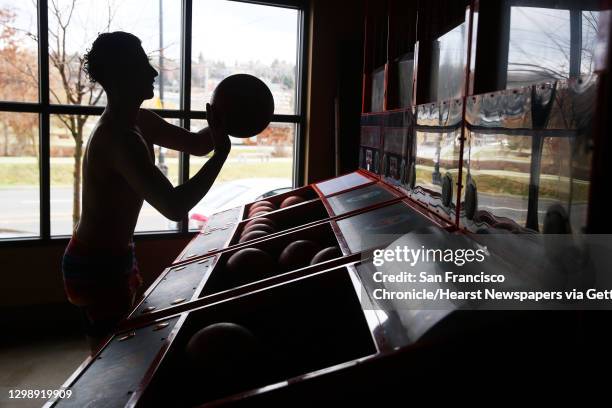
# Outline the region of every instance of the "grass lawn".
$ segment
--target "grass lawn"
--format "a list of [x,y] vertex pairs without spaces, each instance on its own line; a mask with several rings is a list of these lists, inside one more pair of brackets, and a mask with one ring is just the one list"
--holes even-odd
[[[474,175],[474,181],[475,181],[479,192],[495,195],[501,195],[520,196],[527,197],[529,193],[529,175],[525,174],[523,178],[515,175],[496,175],[479,173]],[[539,196],[549,198],[567,199],[567,192],[563,190],[568,188],[569,180],[559,182],[553,177],[543,177],[539,182]],[[588,193],[589,183],[584,181],[574,180],[574,190],[573,194],[574,200],[584,202],[588,201]],[[416,178],[417,184],[428,185],[432,184],[432,178],[433,168],[428,168],[424,166],[418,166]],[[455,178],[457,173],[456,169],[452,173]],[[465,172],[464,175],[464,184],[465,182]]]
[[[231,161],[226,163],[222,169],[218,181],[228,181],[247,178],[284,178],[291,179],[292,171],[292,160],[273,160],[266,162],[251,161],[253,162]],[[480,191],[495,194],[527,196],[529,179],[521,176],[479,174],[474,177]],[[39,185],[38,168],[36,162],[10,162],[6,163],[0,162],[0,187],[23,185]],[[73,180],[73,164],[64,162],[51,164],[51,182],[53,186],[71,185]],[[566,183],[557,184],[556,180],[545,178],[540,180],[540,197],[562,197],[566,194],[557,190],[558,186],[568,187]],[[586,201],[588,196],[588,183],[575,181],[574,188],[574,199],[581,201]],[[417,179],[419,183],[430,184],[432,169],[420,165],[417,169]],[[168,162],[169,173],[168,178],[177,185],[178,175],[178,161],[171,158]],[[204,162],[202,158],[195,158],[196,162],[190,162],[190,176],[194,175],[201,167]]]
[[[222,169],[218,178],[219,181],[228,181],[247,178],[283,178],[292,179],[292,160],[274,161],[264,163],[252,162],[254,163],[233,162],[227,163]],[[201,164],[194,164],[190,163],[190,177],[196,174],[202,166]],[[174,174],[170,170],[169,178],[176,177],[178,169],[175,167]]]
[[[291,179],[292,169],[292,160],[278,160],[280,161],[258,162],[230,162],[226,163],[221,172],[219,178],[220,181],[226,181],[244,178],[257,178],[278,177]],[[0,163],[0,187],[15,186],[39,185],[39,171],[36,163]],[[73,181],[73,165],[70,163],[53,163],[51,166],[51,184],[57,186],[61,185],[70,186]],[[178,161],[170,161],[168,164],[169,168],[168,178],[176,184],[178,177]],[[190,163],[190,175],[193,175],[201,168],[202,164],[196,163]]]
[[[36,163],[0,163],[0,186],[33,185],[39,185],[39,171]],[[64,173],[71,178],[66,177],[66,180],[59,184],[70,184],[72,177],[71,171],[62,171]],[[57,183],[52,174],[51,181],[53,183]],[[67,170],[73,166],[68,165],[65,166]],[[64,167],[64,164],[59,166]]]

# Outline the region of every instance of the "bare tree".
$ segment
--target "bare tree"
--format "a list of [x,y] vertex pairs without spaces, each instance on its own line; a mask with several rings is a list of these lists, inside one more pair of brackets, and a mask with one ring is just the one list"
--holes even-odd
[[[84,61],[83,54],[68,50],[67,45],[71,31],[77,6],[77,0],[71,0],[62,7],[59,0],[49,0],[49,28],[48,35],[49,41],[50,85],[49,90],[52,103],[78,105],[96,105],[102,96],[104,90],[96,84],[90,82],[83,71]],[[28,59],[18,58],[16,41],[11,41],[20,30],[11,26],[14,15],[9,9],[3,9],[0,15],[0,22],[2,26],[0,33],[0,40],[3,45],[2,52],[2,61],[12,67],[10,82],[13,86],[20,83],[31,89],[37,89],[38,83],[38,73],[35,56]],[[74,140],[75,146],[73,155],[74,159],[73,198],[73,226],[75,226],[80,218],[81,199],[80,195],[81,185],[81,173],[84,137],[84,128],[89,116],[84,113],[74,115],[57,115],[58,120],[64,125]],[[110,1],[106,8],[108,12],[105,24],[99,31],[108,31],[113,17]],[[38,33],[25,31],[23,34],[38,42]],[[16,89],[10,89],[12,93],[17,95],[24,94]],[[6,82],[0,77],[0,83],[7,91]],[[17,115],[22,122],[25,115]]]
[[[514,54],[509,62],[509,70],[514,76],[514,82],[527,84],[536,80],[545,80],[549,78],[562,79],[570,79],[570,52],[572,47],[569,32],[571,28],[569,16],[548,14],[544,11],[531,11],[527,12],[519,6],[516,11],[523,18],[530,22],[535,29],[532,37],[526,45],[514,40],[511,44],[512,50]],[[580,29],[582,33],[580,48],[581,71],[592,72],[596,39],[596,34],[598,30],[599,12],[581,11]],[[536,46],[553,51],[557,54],[552,60],[544,58]],[[551,27],[542,23],[541,18],[557,18],[561,24],[557,27]]]
[[[49,59],[52,70],[51,75],[55,75],[55,80],[59,82],[59,90],[50,85],[50,96],[58,103],[66,103],[76,105],[97,105],[104,91],[96,84],[90,82],[83,71],[84,59],[82,54],[69,51],[66,46],[76,6],[76,0],[72,0],[66,8],[61,8],[56,0],[50,0],[49,5],[49,18],[53,20],[49,27]],[[75,115],[58,115],[58,118],[64,125],[74,139],[75,146],[74,153],[73,204],[73,227],[77,224],[80,218],[80,209],[81,173],[84,137],[84,128],[89,116],[85,114],[77,114]],[[108,31],[112,20],[112,16],[109,6],[109,11],[105,27],[100,31]]]
[[[36,73],[36,56],[21,46],[22,42],[19,31],[13,26],[16,15],[11,9],[0,9],[0,99],[16,101],[35,101],[37,97],[37,81],[32,82],[31,69],[33,65]],[[23,153],[32,154],[39,158],[37,153],[38,147],[36,130],[38,118],[36,114],[20,114],[8,112],[0,112],[0,120],[2,124],[4,140],[3,153],[6,156],[13,153],[10,148],[12,138],[17,149],[15,153]]]

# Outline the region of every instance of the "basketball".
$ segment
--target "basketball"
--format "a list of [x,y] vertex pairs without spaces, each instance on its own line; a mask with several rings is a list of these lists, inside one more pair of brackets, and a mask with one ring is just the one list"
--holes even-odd
[[263,237],[269,234],[269,232],[261,230],[255,230],[249,232],[245,234],[239,239],[239,243],[241,243],[249,241]]
[[238,285],[263,279],[270,276],[275,273],[278,267],[276,261],[266,252],[260,249],[254,248],[244,248],[231,255],[226,264],[227,273],[229,274],[228,279]]
[[262,200],[254,203],[250,206],[249,210],[251,210],[260,206],[264,205],[271,208],[276,209],[276,206],[271,202],[266,200]]
[[309,240],[298,240],[289,244],[281,253],[279,259],[279,264],[283,270],[288,270],[286,271],[297,269],[309,265],[311,260],[316,253],[320,250],[320,246],[314,242]]
[[247,74],[236,74],[225,78],[216,86],[211,99],[211,103],[217,111],[225,116],[228,132],[231,136],[245,138],[259,134],[270,124],[274,111],[274,100],[271,92],[264,82],[254,76]]
[[275,222],[270,219],[266,217],[260,217],[249,221],[244,225],[244,229],[245,229],[253,225],[265,224],[277,230],[277,226]]
[[307,200],[299,196],[290,196],[286,198],[285,198],[280,205],[280,208],[284,208],[298,204],[303,202]]
[[208,387],[213,389],[222,393],[230,391],[230,386],[241,388],[253,381],[260,365],[261,353],[257,339],[253,333],[243,326],[228,322],[221,322],[204,327],[191,336],[185,348],[186,359],[194,375]]
[[340,250],[337,246],[331,246],[333,247],[328,247],[318,252],[311,260],[310,265],[313,265],[325,261],[337,258],[343,255]]
[[242,236],[254,231],[263,231],[269,234],[274,233],[275,229],[269,225],[263,224],[254,224],[244,229],[241,235]]
[[267,205],[261,205],[257,207],[250,209],[248,213],[249,215],[250,216],[258,212],[265,211],[271,212],[275,210],[275,209]]

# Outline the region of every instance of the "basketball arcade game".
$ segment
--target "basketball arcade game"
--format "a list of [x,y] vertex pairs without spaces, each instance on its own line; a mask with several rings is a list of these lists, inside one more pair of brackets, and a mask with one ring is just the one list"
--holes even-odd
[[[435,374],[439,365],[468,364],[494,357],[497,362],[530,361],[546,349],[553,353],[580,344],[566,329],[578,322],[576,314],[500,313],[455,311],[403,310],[390,302],[375,301],[368,276],[372,271],[369,253],[390,243],[390,237],[427,230],[443,238],[451,233],[475,242],[484,234],[581,233],[587,224],[591,175],[602,170],[592,167],[589,147],[605,129],[589,126],[596,118],[597,101],[607,67],[591,75],[471,95],[475,58],[469,54],[483,51],[476,44],[478,1],[461,10],[460,26],[427,36],[407,33],[396,18],[381,23],[388,14],[417,18],[399,2],[390,2],[387,10],[367,8],[360,170],[266,199],[273,205],[259,215],[256,202],[215,214],[175,260],[159,276],[114,336],[64,384],[73,391],[73,398],[49,402],[48,406],[177,406],[299,403],[336,400],[362,402],[375,396],[378,403],[393,396],[393,386]],[[208,366],[193,366],[184,352],[195,332],[218,322],[231,322],[248,328],[257,340],[256,373],[235,373],[221,386]],[[273,271],[259,267],[231,269],[230,259],[238,252],[256,248],[279,260],[288,246],[299,241],[315,242],[317,250],[334,247],[340,250],[321,262],[285,262]],[[400,68],[411,55],[415,59],[410,97],[394,98],[392,91],[401,79]],[[447,43],[455,41],[459,32],[461,54],[452,73],[443,62]],[[275,229],[245,238],[255,219],[270,219]],[[609,13],[601,12],[602,46],[608,60]],[[383,61],[377,61],[378,46],[375,40],[387,31],[386,45],[392,45]],[[415,104],[423,87],[429,87],[434,102]],[[280,204],[293,195],[301,198],[296,204],[279,209]],[[430,44],[436,44],[438,57],[432,56]],[[517,252],[503,255],[510,264]],[[382,112],[370,111],[382,100]],[[418,10],[424,16],[434,10]],[[431,67],[436,74],[423,75]],[[408,98],[411,106],[400,106]]]

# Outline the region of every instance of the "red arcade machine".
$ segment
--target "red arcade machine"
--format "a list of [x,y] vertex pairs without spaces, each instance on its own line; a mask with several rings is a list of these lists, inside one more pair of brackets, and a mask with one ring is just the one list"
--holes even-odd
[[[361,132],[354,136],[359,145],[359,170],[256,202],[213,215],[172,264],[161,273],[115,335],[68,379],[64,386],[74,391],[70,399],[50,401],[47,406],[134,406],[265,405],[343,401],[390,400],[417,382],[439,377],[441,368],[498,364],[549,363],[560,366],[598,352],[610,334],[603,326],[604,313],[442,310],[405,310],[392,301],[375,300],[371,256],[373,249],[384,248],[395,238],[423,230],[439,239],[459,235],[469,246],[488,236],[513,234],[530,239],[551,233],[575,236],[611,230],[603,199],[609,173],[610,135],[610,4],[594,1],[509,0],[505,2],[432,0],[425,2],[388,1],[366,3]],[[213,363],[194,366],[186,361],[193,335],[203,328],[228,321],[248,329],[259,346],[256,374],[231,376],[230,386],[212,387],[209,373]],[[520,49],[525,21],[537,21],[545,10],[567,19],[572,41],[567,47],[567,78],[543,61],[538,68],[526,57],[530,50]],[[533,252],[528,247],[512,248],[502,245],[490,247],[511,271]],[[276,268],[248,257],[251,266],[236,270],[234,255],[248,249],[267,253]],[[262,217],[271,228],[244,239]],[[545,21],[531,25],[532,34],[547,38]],[[295,242],[305,242],[288,262],[283,259]],[[282,205],[288,197],[299,197],[294,205]],[[328,248],[327,252],[313,261],[314,255]]]

